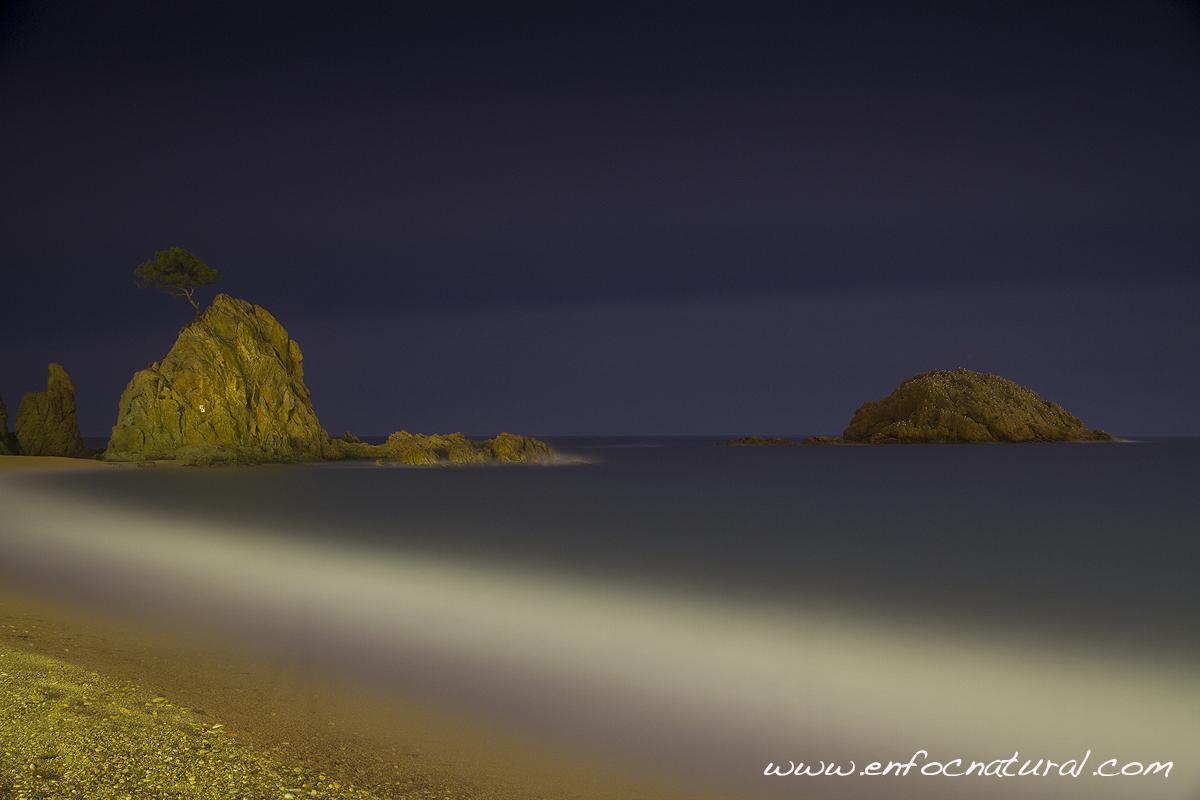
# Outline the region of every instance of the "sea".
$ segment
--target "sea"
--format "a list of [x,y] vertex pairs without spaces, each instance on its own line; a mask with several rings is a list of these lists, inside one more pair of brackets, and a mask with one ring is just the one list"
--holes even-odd
[[[273,628],[302,641],[305,660],[336,651],[339,669],[360,670],[366,680],[502,720],[558,746],[573,742],[615,770],[656,770],[735,797],[1194,797],[1200,778],[1200,438],[1132,437],[1117,442],[1008,445],[732,446],[723,438],[549,437],[564,461],[552,466],[414,468],[353,461],[235,468],[129,468],[26,475],[0,526],[0,554],[30,579],[90,598],[123,595],[126,608],[169,607],[182,617],[222,619],[251,646],[271,641]],[[954,780],[857,781],[767,777],[768,764],[824,759],[903,760],[919,749],[949,756],[1007,757],[1015,751],[1062,759],[1088,751],[1128,760],[1175,760],[1173,779],[998,781],[972,784],[968,796]]]
[[262,529],[384,555],[418,554],[494,568],[517,568],[752,603],[834,608],[901,621],[919,615],[965,624],[1187,650],[1200,648],[1200,438],[1138,437],[1115,444],[856,446],[732,446],[723,438],[560,438],[549,438],[556,451],[579,458],[565,467],[382,468],[369,461],[234,468],[71,473],[50,479],[67,491],[107,504]]

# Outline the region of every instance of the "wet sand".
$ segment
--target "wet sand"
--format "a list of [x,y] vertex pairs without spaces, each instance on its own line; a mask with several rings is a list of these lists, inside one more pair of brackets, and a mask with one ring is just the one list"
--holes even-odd
[[56,470],[102,469],[116,466],[97,459],[88,459],[46,456],[28,456],[0,455],[0,473],[38,472]]

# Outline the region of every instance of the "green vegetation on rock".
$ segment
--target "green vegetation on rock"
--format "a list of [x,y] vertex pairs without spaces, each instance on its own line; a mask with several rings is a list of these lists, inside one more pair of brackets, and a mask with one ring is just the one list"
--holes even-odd
[[200,307],[195,298],[195,291],[199,288],[212,284],[219,280],[221,274],[188,251],[178,246],[158,251],[152,258],[138,265],[134,272],[140,286],[157,288],[173,296],[185,299],[193,308],[198,317],[200,313]]
[[1089,429],[1077,418],[1058,405],[1042,398],[1034,392],[1000,376],[963,369],[950,371],[932,371],[909,378],[883,400],[862,404],[841,437],[848,442],[883,443],[1089,441],[1103,441],[1112,439],[1106,432]]
[[330,453],[329,438],[317,419],[304,379],[300,347],[266,309],[220,293],[206,311],[183,329],[164,360],[136,373],[120,397],[117,421],[104,457],[113,460],[187,457],[198,463],[317,460]]
[[21,400],[15,420],[15,430],[20,452],[25,455],[83,457],[89,454],[81,439],[76,414],[76,404],[74,387],[67,373],[59,364],[51,363],[48,368],[47,387],[45,391],[28,393]]

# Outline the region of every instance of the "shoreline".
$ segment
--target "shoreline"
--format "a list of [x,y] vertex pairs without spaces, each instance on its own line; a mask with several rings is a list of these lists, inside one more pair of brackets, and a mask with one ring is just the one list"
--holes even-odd
[[[203,772],[206,764],[196,760],[197,742],[223,741],[228,772],[254,771],[288,779],[276,796],[335,798],[360,797],[366,800],[415,796],[445,797],[466,800],[523,800],[551,796],[565,800],[681,800],[686,796],[653,784],[601,776],[594,766],[566,753],[537,753],[526,743],[441,709],[392,697],[369,696],[332,685],[299,669],[234,651],[214,639],[176,636],[162,629],[90,612],[32,592],[0,585],[0,695],[18,689],[42,706],[43,719],[15,727],[8,721],[6,740],[54,738],[65,744],[64,728],[43,729],[85,698],[102,718],[109,736],[120,742],[128,732],[169,725],[178,768]],[[35,775],[31,791],[59,787],[63,772],[49,769]],[[106,768],[123,755],[112,750],[102,758]],[[0,789],[7,776],[0,769]],[[51,707],[61,698],[64,709]]]
[[51,456],[0,455],[0,474],[7,474],[27,472],[42,472],[58,470],[101,469],[110,468],[117,465],[95,458],[82,458]]
[[488,462],[468,463],[442,462],[426,464],[414,464],[391,461],[383,461],[372,456],[333,458],[310,461],[270,461],[241,463],[190,464],[177,459],[107,460],[97,457],[89,458],[50,456],[0,455],[0,475],[94,469],[193,468],[230,468],[321,465],[342,465],[390,469],[463,469],[559,468],[592,465],[595,460],[569,453],[557,453],[551,458],[536,462],[520,463]]

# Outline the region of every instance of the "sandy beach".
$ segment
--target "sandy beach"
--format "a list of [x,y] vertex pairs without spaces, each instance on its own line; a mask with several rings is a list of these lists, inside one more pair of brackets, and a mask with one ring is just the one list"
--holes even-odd
[[[187,642],[164,631],[125,624],[31,594],[4,590],[0,595],[0,691],[7,691],[6,712],[18,707],[17,698],[34,707],[22,717],[5,713],[5,742],[22,782],[0,773],[0,786],[36,792],[59,790],[68,796],[107,797],[140,754],[166,756],[174,779],[181,796],[198,797],[195,779],[219,789],[248,768],[252,779],[235,787],[244,792],[269,791],[280,797],[300,786],[297,797],[442,797],[505,800],[544,797],[590,800],[594,798],[680,798],[665,787],[625,784],[563,754],[557,762],[504,735],[413,703],[338,691],[302,672],[235,653],[218,641]],[[64,709],[75,710],[85,697],[96,712],[84,720],[102,719],[112,741],[106,753],[87,759],[103,769],[78,770],[67,779],[46,754],[68,750],[69,738],[56,720]],[[216,738],[226,739],[227,757],[214,763],[199,746]],[[171,737],[145,736],[147,729],[168,726]],[[43,770],[22,774],[22,756]],[[155,796],[174,797],[170,785],[163,783]],[[95,733],[85,726],[80,735],[90,741]]]

